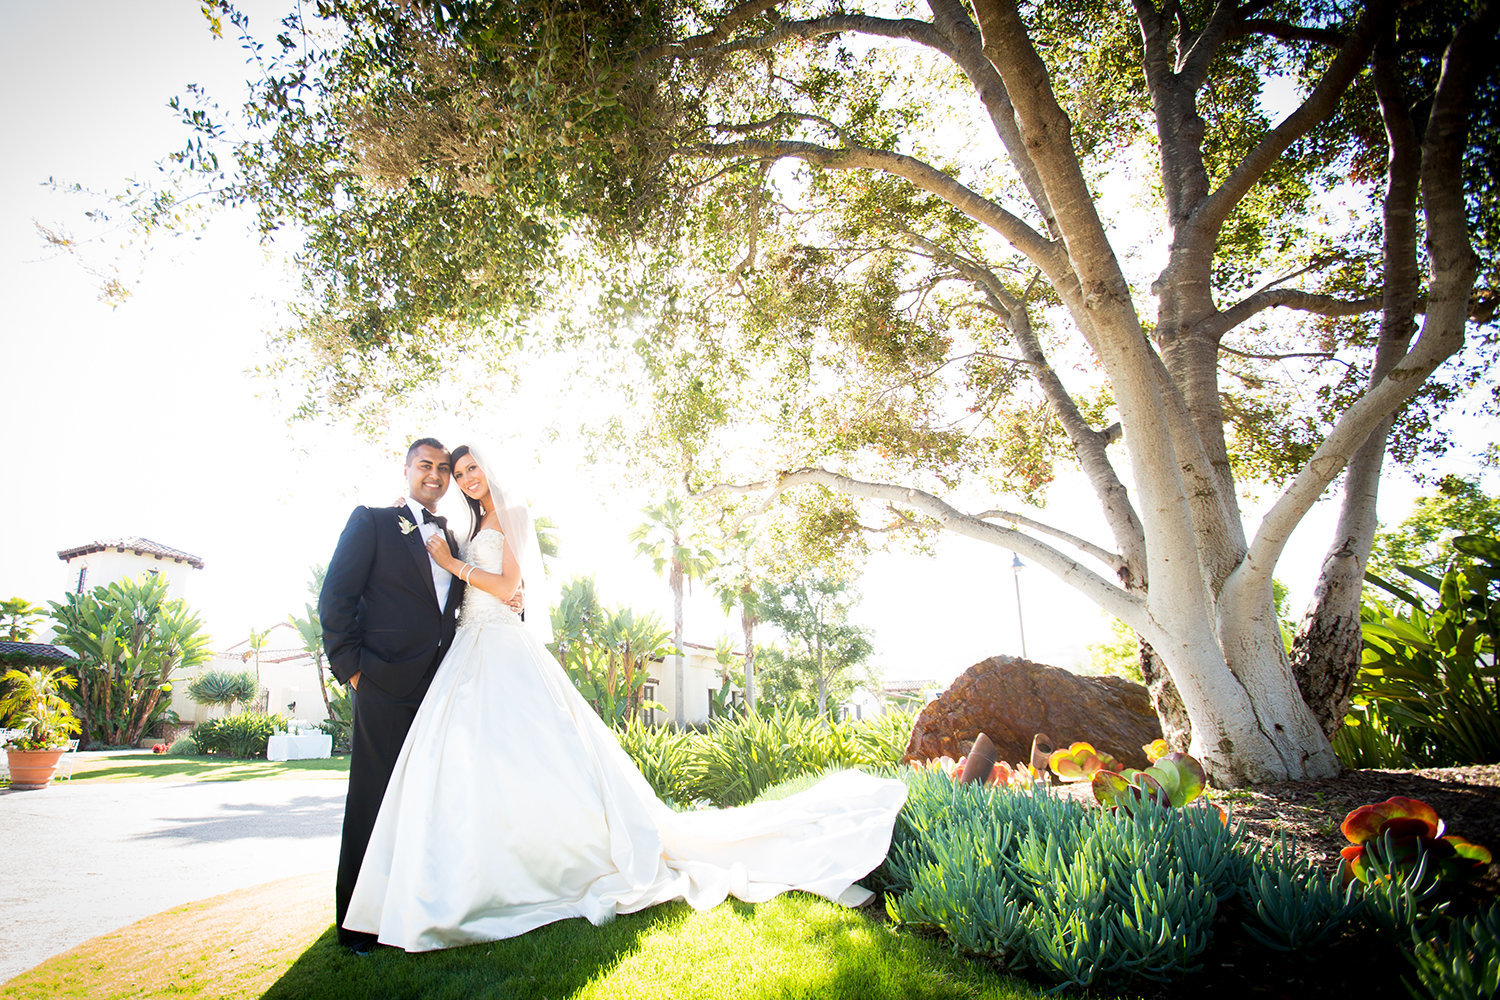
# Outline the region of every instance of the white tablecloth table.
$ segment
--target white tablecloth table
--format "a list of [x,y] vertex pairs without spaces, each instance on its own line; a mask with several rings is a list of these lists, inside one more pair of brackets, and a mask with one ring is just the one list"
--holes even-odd
[[269,737],[267,749],[267,759],[271,761],[279,761],[309,759],[322,759],[331,757],[332,735],[325,733],[310,733],[298,735],[278,733]]

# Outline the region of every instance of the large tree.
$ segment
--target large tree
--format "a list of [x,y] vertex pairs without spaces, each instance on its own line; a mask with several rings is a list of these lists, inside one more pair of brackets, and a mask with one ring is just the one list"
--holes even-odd
[[[1358,653],[1357,598],[1387,446],[1405,461],[1443,445],[1440,410],[1487,361],[1465,330],[1493,317],[1496,74],[1479,54],[1497,24],[1492,3],[1091,2],[870,1],[392,3],[346,0],[316,5],[332,30],[291,17],[272,45],[252,48],[262,74],[247,105],[253,129],[220,158],[226,132],[210,106],[184,108],[198,134],[177,161],[221,202],[253,204],[264,232],[294,231],[309,293],[285,356],[309,373],[309,407],[354,408],[432,377],[448,353],[474,348],[501,362],[575,333],[575,346],[623,345],[651,391],[640,408],[690,461],[689,484],[705,494],[795,504],[829,538],[873,530],[952,530],[1012,550],[1061,577],[1140,635],[1163,718],[1224,783],[1322,775],[1338,768],[1325,734],[1341,719]],[[1277,628],[1270,576],[1293,528],[1341,474],[1345,511],[1292,663]],[[1000,507],[995,496],[1038,497],[1060,457],[1077,463],[1102,513],[1106,540]],[[595,309],[556,303],[566,279],[587,271]],[[182,212],[177,197],[161,192],[137,204],[148,226]],[[1269,511],[1247,524],[1242,483],[1275,489]]]
[[788,677],[796,686],[808,685],[817,716],[826,716],[830,692],[840,698],[853,687],[853,670],[867,660],[873,650],[867,630],[848,621],[848,615],[858,598],[847,581],[819,573],[808,573],[780,584],[763,584],[760,598],[762,618],[779,630],[790,647],[790,651],[784,658]]

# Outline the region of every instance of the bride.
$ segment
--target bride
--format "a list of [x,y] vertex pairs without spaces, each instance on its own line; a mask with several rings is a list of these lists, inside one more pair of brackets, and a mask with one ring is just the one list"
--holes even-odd
[[583,917],[598,925],[618,915],[679,898],[702,910],[732,895],[756,903],[796,888],[853,906],[869,900],[870,892],[853,884],[883,860],[906,793],[904,783],[845,770],[788,799],[731,809],[676,812],[661,801],[543,644],[550,638],[546,607],[535,603],[526,622],[505,603],[526,583],[537,596],[543,581],[539,547],[526,508],[506,501],[483,457],[467,446],[452,452],[453,476],[476,520],[457,560],[439,540],[428,547],[435,562],[467,583],[457,635],[416,715],[387,788],[343,925],[409,951],[425,951],[511,937],[563,918]]

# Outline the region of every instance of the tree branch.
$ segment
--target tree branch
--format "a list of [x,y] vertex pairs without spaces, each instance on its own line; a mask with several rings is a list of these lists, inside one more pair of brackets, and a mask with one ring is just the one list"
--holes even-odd
[[705,58],[744,52],[764,51],[787,41],[803,41],[846,32],[906,40],[934,48],[942,48],[941,40],[930,23],[913,19],[890,19],[864,15],[833,15],[825,17],[781,22],[768,32],[728,41],[733,29],[722,24],[713,31],[675,42],[662,44],[643,51],[640,59],[647,61],[665,57],[674,59]]
[[1478,48],[1491,42],[1500,9],[1489,4],[1456,32],[1445,55],[1422,146],[1420,173],[1421,197],[1426,223],[1430,291],[1422,328],[1416,341],[1389,373],[1346,410],[1314,455],[1266,515],[1233,582],[1240,587],[1258,586],[1269,578],[1292,530],[1373,430],[1416,393],[1430,373],[1462,346],[1477,265],[1469,237],[1461,166],[1467,142],[1468,119],[1465,106],[1472,86],[1470,79]]
[[[1068,258],[1079,285],[1078,290],[1053,282],[1103,365],[1114,391],[1130,445],[1129,454],[1140,507],[1154,513],[1141,523],[1144,541],[1138,550],[1147,557],[1152,580],[1184,593],[1202,585],[1202,574],[1184,558],[1167,558],[1167,552],[1197,552],[1201,538],[1217,537],[1230,527],[1213,482],[1207,500],[1201,499],[1202,481],[1185,482],[1185,473],[1211,469],[1204,447],[1185,411],[1183,398],[1147,341],[1118,257],[1111,245],[1071,141],[1071,123],[1059,105],[1046,66],[1028,34],[1015,0],[975,0],[988,57],[996,64],[1017,108],[1017,119],[1043,179],[1066,240]],[[1130,562],[1134,547],[1121,538],[1121,550]],[[1217,509],[1220,519],[1204,524],[1204,517]],[[1119,538],[1120,528],[1112,519],[1111,526]]]
[[1279,361],[1303,358],[1313,358],[1331,361],[1340,361],[1333,352],[1296,352],[1276,354],[1258,353],[1242,351],[1221,344],[1219,349],[1226,353],[1239,357],[1250,359]]
[[1043,217],[1046,230],[1054,240],[1060,238],[1061,233],[1036,166],[1022,139],[1011,99],[999,72],[985,56],[980,32],[960,0],[928,0],[934,16],[934,25],[946,42],[943,50],[967,76],[992,123],[1034,204]]
[[1389,0],[1374,0],[1366,8],[1326,72],[1303,103],[1274,128],[1252,149],[1224,182],[1194,210],[1190,224],[1205,238],[1217,233],[1226,218],[1245,195],[1279,159],[1286,149],[1328,116],[1368,58],[1389,14]]
[[1372,312],[1381,307],[1381,296],[1370,296],[1359,299],[1344,299],[1334,296],[1284,288],[1270,288],[1257,291],[1229,308],[1207,316],[1192,328],[1189,335],[1206,337],[1218,341],[1227,333],[1256,314],[1269,308],[1283,307],[1324,316],[1349,316]]
[[846,145],[851,141],[846,131],[834,122],[822,116],[795,112],[781,112],[769,118],[745,123],[717,123],[707,127],[707,130],[737,134],[748,134],[791,122],[795,123],[810,122],[824,126]]
[[1303,26],[1275,19],[1261,18],[1248,18],[1230,28],[1228,38],[1235,39],[1253,34],[1264,35],[1288,42],[1310,42],[1330,46],[1341,46],[1347,39],[1347,35],[1334,29]]
[[991,298],[996,312],[1004,319],[1031,370],[1032,375],[1069,438],[1076,456],[1099,500],[1117,544],[1124,555],[1116,568],[1127,587],[1144,587],[1146,582],[1146,555],[1144,549],[1144,532],[1128,494],[1109,460],[1106,450],[1112,439],[1109,434],[1094,430],[1083,416],[1042,349],[1041,342],[1035,335],[1025,303],[1011,295],[992,271],[953,255],[953,264]]
[[[1210,65],[1229,35],[1239,11],[1236,0],[1221,0],[1215,6],[1207,24],[1180,60],[1179,74],[1183,88],[1195,92],[1202,86]],[[1187,30],[1186,22],[1179,24],[1179,37],[1185,37]]]
[[900,176],[918,187],[942,198],[955,208],[996,232],[1044,270],[1053,271],[1066,266],[1062,247],[1043,236],[1017,216],[928,164],[911,156],[865,147],[832,148],[802,141],[745,139],[727,143],[705,143],[679,150],[684,155],[716,158],[753,157],[763,159],[794,158],[829,169],[869,169]]
[[779,6],[784,0],[748,0],[729,11],[711,31],[687,38],[651,47],[641,52],[638,61],[650,61],[664,57],[684,57],[719,44],[728,39],[735,30],[748,21]]
[[996,519],[1007,520],[1030,529],[1062,540],[1118,572],[1126,567],[1122,557],[1098,545],[1063,530],[1035,520],[1016,512],[997,510],[990,510],[972,515],[976,518],[983,520]]
[[1157,630],[1147,616],[1144,599],[1131,594],[1081,564],[1074,558],[1031,536],[961,512],[933,494],[915,488],[863,481],[821,468],[806,468],[780,474],[775,480],[747,485],[722,484],[691,495],[701,498],[723,493],[750,493],[769,488],[771,492],[759,508],[763,513],[783,492],[800,485],[820,485],[847,495],[905,506],[939,522],[943,528],[1023,555],[1054,574],[1103,608],[1143,634],[1155,634]]

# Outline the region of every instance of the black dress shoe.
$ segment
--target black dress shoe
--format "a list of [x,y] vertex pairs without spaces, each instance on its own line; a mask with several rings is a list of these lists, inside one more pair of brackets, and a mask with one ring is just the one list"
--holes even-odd
[[357,955],[364,955],[369,953],[377,947],[378,941],[375,935],[366,933],[339,929],[339,943],[348,951]]

